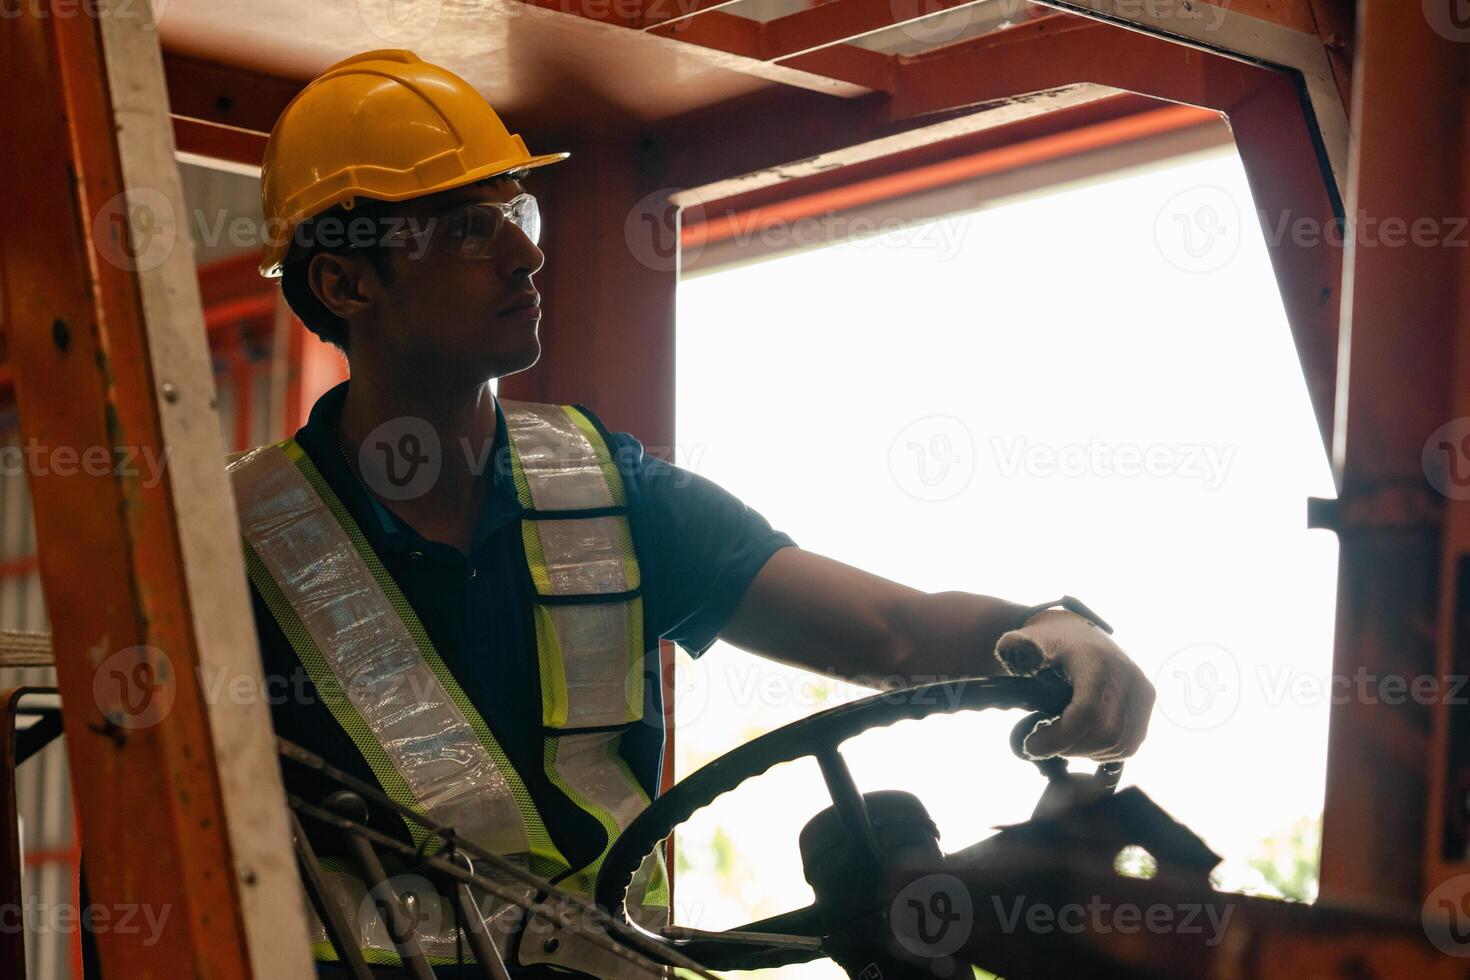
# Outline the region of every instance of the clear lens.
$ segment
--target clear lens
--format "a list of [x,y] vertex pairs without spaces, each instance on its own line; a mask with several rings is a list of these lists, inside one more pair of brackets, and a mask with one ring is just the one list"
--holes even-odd
[[486,207],[474,206],[465,209],[467,216],[465,235],[458,245],[462,254],[472,257],[482,256],[489,254],[493,240],[503,220],[497,211]]
[[538,244],[541,230],[541,219],[537,200],[529,194],[523,194],[511,202],[510,218],[523,232],[533,244]]
[[533,244],[538,243],[541,229],[539,207],[535,198],[528,194],[523,194],[508,203],[476,202],[443,215],[442,222],[441,241],[451,250],[466,258],[481,258],[492,254],[497,234],[507,221],[517,226]]

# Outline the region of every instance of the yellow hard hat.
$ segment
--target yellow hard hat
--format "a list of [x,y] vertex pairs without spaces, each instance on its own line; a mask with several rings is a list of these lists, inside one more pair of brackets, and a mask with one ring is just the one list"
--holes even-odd
[[339,61],[310,83],[287,105],[272,129],[265,152],[262,171],[262,203],[267,232],[260,272],[269,278],[280,275],[297,226],[337,205],[351,209],[355,196],[400,201],[458,187],[514,170],[534,168],[567,159],[567,152],[531,156],[520,136],[510,134],[496,112],[469,83],[446,69],[425,62],[408,50],[373,50]]

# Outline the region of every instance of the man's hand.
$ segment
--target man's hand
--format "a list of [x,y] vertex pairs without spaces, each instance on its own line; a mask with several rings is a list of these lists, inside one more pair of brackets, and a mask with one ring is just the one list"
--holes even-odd
[[1072,684],[1073,698],[1058,720],[1042,723],[1026,739],[1023,748],[1033,760],[1059,755],[1085,756],[1102,762],[1121,760],[1137,751],[1146,734],[1156,692],[1151,682],[1106,633],[1082,616],[1055,608],[1032,616],[1025,625],[1002,635],[994,648],[997,659],[1010,674],[1028,677],[1047,667],[1054,667]]
[[1060,669],[1074,686],[1073,700],[1058,720],[1031,735],[1025,747],[1039,758],[1056,754],[1083,755],[1110,762],[1135,752],[1144,737],[1154,700],[1154,687],[1108,636],[1083,617],[1058,609],[1028,616],[1029,607],[991,597],[961,592],[925,593],[795,546],[778,549],[754,580],[720,636],[737,647],[777,661],[875,686],[913,685],[954,677],[990,676],[998,672],[997,655],[1010,657],[1021,673],[1051,664]]

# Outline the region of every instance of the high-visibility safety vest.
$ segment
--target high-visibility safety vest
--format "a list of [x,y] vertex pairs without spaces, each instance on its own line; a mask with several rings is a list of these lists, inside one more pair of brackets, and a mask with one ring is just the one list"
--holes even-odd
[[[606,849],[587,866],[573,868],[559,851],[522,780],[486,723],[438,654],[413,609],[310,458],[293,439],[234,456],[229,463],[249,575],[332,715],[351,738],[388,796],[570,890],[589,896]],[[575,407],[502,400],[526,557],[535,591],[534,620],[542,699],[545,774],[572,802],[598,820],[610,843],[650,801],[619,752],[622,737],[644,717],[643,626],[640,573],[629,526],[626,491],[604,439],[589,417]],[[420,945],[432,964],[473,959],[456,929],[455,909],[419,876],[394,877],[394,886],[417,914]],[[362,884],[346,863],[325,861],[326,877],[355,924],[359,946],[370,963],[397,963],[399,957]],[[520,943],[518,959],[618,977],[627,967],[572,935],[554,942]],[[668,888],[660,853],[646,861],[630,894],[629,910],[651,926],[667,922]],[[503,950],[518,910],[486,898],[484,911]],[[319,923],[315,923],[317,959],[336,959]],[[439,842],[415,824],[414,843],[432,850]]]

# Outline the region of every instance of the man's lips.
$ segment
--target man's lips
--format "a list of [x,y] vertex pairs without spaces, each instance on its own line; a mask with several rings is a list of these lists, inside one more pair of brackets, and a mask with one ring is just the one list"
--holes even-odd
[[516,313],[528,314],[535,312],[539,313],[540,293],[532,293],[522,296],[501,310],[499,315],[508,315]]

